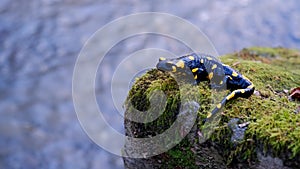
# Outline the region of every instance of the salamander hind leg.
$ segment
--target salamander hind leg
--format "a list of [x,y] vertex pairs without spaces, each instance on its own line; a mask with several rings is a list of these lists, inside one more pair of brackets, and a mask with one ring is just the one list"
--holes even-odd
[[212,112],[207,115],[207,119],[213,116],[218,112],[219,112],[222,107],[229,101],[239,97],[247,98],[252,95],[252,94],[254,91],[254,87],[255,86],[251,85],[250,86],[244,89],[238,89],[233,91],[228,95],[218,104],[217,105],[212,111]]

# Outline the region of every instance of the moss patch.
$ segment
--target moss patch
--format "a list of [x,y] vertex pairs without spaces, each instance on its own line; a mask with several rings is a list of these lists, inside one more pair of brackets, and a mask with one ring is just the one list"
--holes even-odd
[[[252,96],[248,99],[239,98],[226,105],[223,110],[225,115],[225,122],[232,117],[236,117],[242,119],[242,121],[247,121],[251,122],[247,131],[245,141],[235,148],[235,151],[228,152],[230,157],[239,155],[239,159],[248,159],[255,156],[258,146],[262,146],[263,149],[275,156],[287,156],[291,158],[299,157],[300,151],[300,114],[295,114],[294,111],[299,103],[294,101],[289,101],[288,94],[283,91],[300,86],[300,55],[298,51],[281,48],[256,48],[245,49],[238,53],[226,56],[221,58],[224,63],[231,64],[238,63],[233,68],[240,71],[244,75],[248,77],[255,85],[261,96]],[[223,128],[216,132],[217,136],[224,135],[229,131]],[[239,56],[243,56],[241,59]]]
[[[286,91],[292,88],[300,86],[300,55],[298,51],[281,48],[261,48],[255,47],[253,48],[245,49],[240,52],[221,57],[222,62],[229,65],[250,79],[254,84],[257,91],[261,94],[258,96],[254,95],[247,99],[239,98],[228,103],[222,110],[222,117],[211,137],[208,141],[215,143],[229,166],[234,162],[255,161],[257,150],[262,150],[274,156],[283,157],[289,159],[295,159],[300,157],[300,114],[293,113],[299,102],[289,100]],[[153,122],[144,124],[135,124],[139,131],[137,131],[135,137],[142,137],[159,134],[168,128],[174,121],[179,110],[180,102],[180,94],[178,85],[172,76],[157,70],[151,70],[136,81],[129,94],[127,104],[129,100],[137,110],[146,111],[150,105],[148,100],[151,92],[158,89],[163,91],[167,97],[167,105],[163,115]],[[199,121],[198,128],[202,129],[202,121],[217,103],[228,91],[219,92],[213,91],[208,88],[209,84],[205,82],[196,86],[188,85],[183,85],[181,91],[192,94],[197,93],[196,97],[187,98],[187,100],[195,100],[200,104],[200,108],[198,112]],[[194,166],[198,166],[194,161],[196,153],[191,153],[191,148],[195,145],[189,144],[186,140],[165,154],[163,160],[172,167],[176,167],[179,161],[181,167]],[[227,122],[232,118],[239,118],[243,122],[250,122],[245,138],[242,142],[237,145],[233,145],[230,141],[231,134],[227,126]],[[172,162],[169,159],[177,159]]]

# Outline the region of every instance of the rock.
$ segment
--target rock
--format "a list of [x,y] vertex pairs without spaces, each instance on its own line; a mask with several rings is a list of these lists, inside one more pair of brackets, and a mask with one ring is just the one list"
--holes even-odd
[[[169,75],[155,69],[148,72],[136,81],[128,95],[126,107],[125,118],[133,110],[128,103],[130,101],[136,109],[140,110],[144,116],[152,116],[146,114],[149,107],[148,99],[148,94],[155,89],[161,89],[164,93],[168,93],[167,98],[168,102],[163,114],[156,120],[150,123],[138,123],[125,119],[125,131],[127,136],[138,138],[152,138],[159,134],[163,134],[176,120],[176,118],[188,121],[182,124],[189,125],[193,122],[191,114],[185,112],[189,112],[189,106],[183,106],[183,113],[179,113],[179,105],[200,105],[197,114],[197,119],[186,135],[177,145],[161,153],[154,156],[141,156],[138,158],[123,157],[125,168],[129,169],[134,168],[243,168],[261,169],[274,168],[294,169],[298,168],[300,160],[300,135],[299,131],[300,115],[293,113],[295,103],[288,100],[288,95],[283,95],[275,91],[282,91],[286,88],[299,85],[299,81],[293,81],[296,77],[300,70],[296,72],[293,66],[297,66],[300,62],[300,56],[299,52],[282,48],[250,48],[242,51],[238,54],[228,55],[220,59],[226,64],[231,65],[239,60],[239,64],[233,66],[252,81],[257,89],[263,93],[270,93],[264,97],[254,95],[247,99],[239,98],[227,104],[222,111],[225,112],[215,117],[208,123],[203,121],[212,106],[211,97],[222,95],[216,91],[212,91],[207,87],[208,83],[202,82],[197,86],[192,86],[188,84],[178,85],[174,79]],[[145,142],[143,146],[129,141],[124,147],[124,151],[127,156],[151,148],[149,143]],[[181,95],[191,96],[186,98],[190,102],[186,102],[178,97],[179,87]],[[178,135],[184,135],[179,127]],[[243,55],[243,59],[237,59],[238,55]],[[276,56],[265,58],[266,54]],[[267,59],[264,63],[256,61]],[[257,53],[254,57],[248,53]],[[295,60],[289,60],[292,56],[296,58]],[[281,69],[283,63],[286,69]],[[238,121],[245,121],[239,125]],[[192,97],[193,93],[197,93],[197,95]],[[164,145],[162,143],[154,146]],[[162,86],[168,86],[166,89]]]
[[246,132],[247,126],[250,124],[248,123],[238,124],[239,119],[238,118],[234,118],[232,119],[228,122],[228,126],[232,132],[231,140],[232,144],[233,142],[234,144],[244,140],[245,130]]

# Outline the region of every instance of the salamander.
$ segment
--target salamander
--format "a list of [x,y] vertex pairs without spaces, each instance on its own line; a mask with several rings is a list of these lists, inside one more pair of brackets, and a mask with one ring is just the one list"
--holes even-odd
[[239,97],[247,98],[251,96],[255,89],[254,85],[248,78],[244,76],[240,73],[229,66],[222,63],[216,58],[207,54],[203,54],[191,53],[178,58],[174,58],[168,59],[161,57],[158,62],[156,66],[158,70],[176,73],[187,76],[192,76],[195,84],[198,84],[202,81],[210,81],[211,88],[217,89],[227,89],[231,91],[221,102],[217,104],[215,108],[207,116],[207,120],[213,116],[228,102]]

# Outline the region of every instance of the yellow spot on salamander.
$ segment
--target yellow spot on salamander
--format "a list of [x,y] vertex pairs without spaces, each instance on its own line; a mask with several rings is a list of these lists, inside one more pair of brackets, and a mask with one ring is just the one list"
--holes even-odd
[[245,93],[245,90],[243,89],[239,90],[242,92],[240,93]]
[[185,65],[183,61],[181,60],[177,62],[176,65],[177,67],[184,68]]
[[212,60],[212,58],[210,57],[205,57],[209,60]]
[[203,65],[204,61],[202,58],[200,61]]
[[197,79],[197,75],[195,75],[194,77],[195,81]]
[[166,60],[166,58],[162,57],[160,57],[159,60],[160,61]]
[[210,118],[212,115],[212,113],[208,113],[207,118]]
[[195,69],[192,69],[193,74],[194,72],[198,71],[198,68],[193,68]]
[[196,59],[192,56],[187,57],[191,60],[192,60]]
[[175,72],[176,72],[176,66],[172,66],[172,71]]
[[227,96],[226,99],[229,100],[233,98],[235,96],[235,92],[233,92]]
[[232,72],[232,76],[235,77],[239,76],[238,75],[236,72]]
[[212,67],[212,71],[213,70],[218,67],[217,66],[215,63]]
[[208,79],[212,79],[213,75],[213,72],[211,72],[210,74],[209,72]]
[[223,83],[223,81],[220,81],[220,85],[224,84]]
[[219,109],[221,108],[221,104],[220,102],[217,106],[218,110]]

